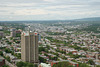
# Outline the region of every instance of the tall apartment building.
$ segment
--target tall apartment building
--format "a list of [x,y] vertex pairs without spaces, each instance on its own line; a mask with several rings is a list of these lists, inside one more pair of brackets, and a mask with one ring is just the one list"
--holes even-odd
[[37,33],[29,32],[23,32],[21,35],[21,57],[22,61],[27,62],[34,63],[38,63],[38,37]]

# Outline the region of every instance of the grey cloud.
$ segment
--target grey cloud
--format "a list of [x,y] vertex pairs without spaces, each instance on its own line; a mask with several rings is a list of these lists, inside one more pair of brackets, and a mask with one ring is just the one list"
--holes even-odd
[[[51,0],[53,1],[48,0],[50,1],[46,0],[0,0],[0,16],[2,13],[3,17],[8,18],[9,18],[10,15],[12,15],[15,21],[16,20],[17,20],[21,18],[22,19],[30,19],[31,17],[37,19],[35,18],[42,19],[54,19],[54,17],[56,17],[55,19],[61,19],[59,18],[66,19],[67,15],[68,16],[71,18],[75,18],[84,17],[88,16],[86,17],[93,16],[99,16],[98,12],[100,11],[100,0],[53,0],[55,1]],[[19,11],[20,14],[20,10],[25,10],[25,9],[29,10],[30,9],[34,10],[38,9],[42,10],[41,9],[45,11],[49,11],[49,13],[45,15],[32,15],[30,18],[30,15],[26,15],[20,16],[15,15],[14,12]],[[5,14],[7,13],[9,16],[6,16]],[[57,12],[58,12],[58,14],[53,14]],[[33,3],[36,5],[31,4]],[[29,13],[31,12],[29,11],[28,11]],[[77,6],[78,5],[80,6]],[[4,13],[4,16],[3,14]],[[11,14],[8,14],[9,13]],[[17,18],[18,17],[20,18]]]

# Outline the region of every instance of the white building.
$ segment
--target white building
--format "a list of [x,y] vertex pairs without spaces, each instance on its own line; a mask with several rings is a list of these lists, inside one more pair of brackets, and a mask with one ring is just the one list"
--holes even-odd
[[41,67],[51,67],[51,65],[50,64],[42,63],[38,66]]

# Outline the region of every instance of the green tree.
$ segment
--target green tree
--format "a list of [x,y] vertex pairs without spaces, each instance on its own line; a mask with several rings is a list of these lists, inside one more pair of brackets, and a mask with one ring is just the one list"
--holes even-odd
[[96,65],[96,67],[100,67],[100,65]]
[[1,67],[10,67],[8,65],[4,65]]
[[17,33],[16,36],[17,37],[21,37],[21,33]]
[[40,62],[46,63],[46,59],[45,59],[41,57],[39,57]]
[[43,47],[39,47],[39,52],[44,51],[44,52],[48,52],[48,49]]
[[0,55],[3,56],[3,52],[1,51],[0,50]]
[[8,48],[6,48],[5,51],[7,53],[11,53],[11,50]]
[[16,64],[17,67],[21,67],[25,66],[24,62],[21,61]]
[[18,67],[37,67],[37,66],[31,63],[25,62],[19,61],[21,62],[19,62],[15,65]]
[[21,54],[17,54],[17,58],[21,59]]
[[7,61],[11,62],[9,61],[11,61],[9,56],[6,57]]
[[93,60],[89,60],[88,62],[90,65],[94,65],[95,64]]
[[28,62],[27,67],[33,67],[35,66],[31,63],[29,63]]
[[53,67],[73,67],[72,64],[71,66],[69,62],[59,62],[58,64],[54,64]]
[[91,67],[89,66],[85,63],[79,63],[79,67]]

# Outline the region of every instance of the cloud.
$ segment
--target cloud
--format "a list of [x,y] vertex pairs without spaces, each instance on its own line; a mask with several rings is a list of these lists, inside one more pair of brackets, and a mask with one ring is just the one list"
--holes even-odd
[[0,6],[1,7],[29,7],[37,5],[34,3],[3,3],[5,4],[1,3]]
[[[13,19],[15,16],[16,21],[17,20],[21,18],[24,19],[30,19],[32,17],[38,20],[41,19],[66,19],[66,17],[70,19],[71,17],[72,19],[75,18],[73,19],[78,18],[82,18],[94,16],[100,16],[100,14],[98,14],[100,11],[100,0],[8,0],[10,1],[6,0],[2,0],[0,3],[0,15],[4,17],[2,18],[6,17],[4,18],[6,19],[10,18],[7,16],[11,16]],[[29,17],[30,15],[31,17]],[[21,17],[19,18],[17,17]]]
[[45,10],[39,9],[25,9],[21,10],[18,10],[13,13],[16,15],[40,15],[47,14]]
[[50,2],[56,2],[58,0],[45,0],[43,1]]

